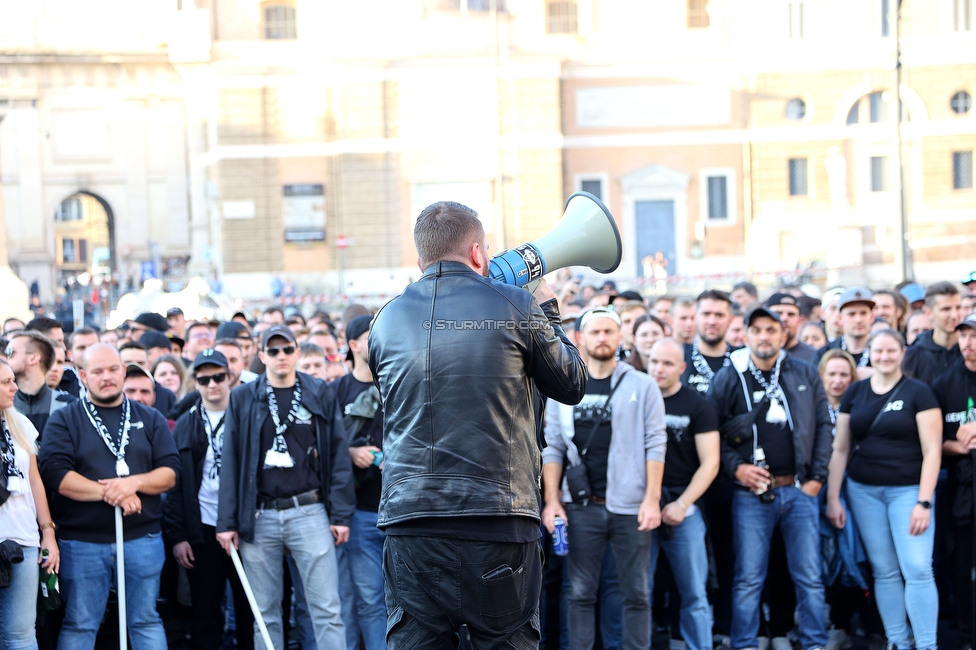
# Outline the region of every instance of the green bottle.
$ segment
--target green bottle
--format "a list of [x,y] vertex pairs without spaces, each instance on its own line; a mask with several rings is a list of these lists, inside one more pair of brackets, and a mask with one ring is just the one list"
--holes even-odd
[[[40,568],[40,587],[42,600],[46,609],[51,610],[57,610],[61,605],[61,598],[58,577],[56,573],[47,571],[43,562]],[[49,553],[48,549],[42,549],[42,557],[46,563]]]

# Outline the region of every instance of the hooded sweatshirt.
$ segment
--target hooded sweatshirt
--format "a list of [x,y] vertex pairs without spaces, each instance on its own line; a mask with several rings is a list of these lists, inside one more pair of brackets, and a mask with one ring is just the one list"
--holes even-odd
[[932,331],[926,331],[919,334],[914,343],[906,349],[902,365],[903,373],[932,387],[935,380],[962,357],[957,344],[947,349],[934,342]]

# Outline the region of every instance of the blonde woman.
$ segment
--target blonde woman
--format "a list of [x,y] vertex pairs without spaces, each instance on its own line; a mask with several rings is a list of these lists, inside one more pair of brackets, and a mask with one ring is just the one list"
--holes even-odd
[[49,553],[43,564],[49,572],[59,571],[59,551],[55,538],[55,527],[52,521],[43,484],[38,471],[36,441],[38,433],[28,419],[12,408],[17,389],[12,369],[4,359],[0,361],[0,460],[0,480],[10,494],[0,506],[0,543],[6,546],[17,545],[23,553],[23,562],[11,564],[11,581],[8,587],[0,589],[0,637],[7,650],[36,649],[35,630],[35,616],[39,577],[37,566],[42,562],[41,549]]
[[177,400],[181,400],[189,390],[194,390],[186,380],[187,372],[184,363],[177,357],[171,354],[167,354],[158,358],[153,364],[151,370],[154,381],[158,384],[172,391],[176,396]]

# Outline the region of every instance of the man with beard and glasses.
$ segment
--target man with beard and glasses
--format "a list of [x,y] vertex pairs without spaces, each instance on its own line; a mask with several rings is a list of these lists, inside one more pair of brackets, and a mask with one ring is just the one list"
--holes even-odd
[[[571,589],[569,604],[571,650],[591,650],[596,632],[595,609],[607,544],[611,547],[618,571],[623,603],[623,647],[628,650],[648,649],[650,626],[649,568],[652,531],[661,525],[661,487],[667,441],[664,401],[653,379],[629,365],[615,361],[620,338],[620,318],[610,309],[596,308],[584,313],[579,322],[590,377],[583,400],[575,406],[549,401],[546,412],[543,482],[546,498],[541,520],[550,532],[554,532],[556,516],[565,521],[572,540],[568,560]],[[584,466],[590,493],[585,499],[569,489],[563,468],[565,464]]]
[[954,573],[956,601],[956,622],[960,640],[960,648],[971,647],[974,634],[972,591],[974,556],[974,495],[974,459],[976,455],[976,368],[976,315],[969,315],[955,327],[960,355],[950,368],[936,379],[932,387],[943,414],[943,448],[951,478],[951,517],[946,517],[955,541]]
[[[282,607],[284,552],[289,551],[299,572],[318,648],[342,648],[345,644],[344,626],[341,619],[335,546],[348,541],[349,527],[356,506],[351,466],[341,413],[334,391],[323,383],[296,371],[298,351],[294,332],[284,325],[273,325],[262,334],[260,356],[267,373],[233,391],[227,411],[216,524],[217,540],[228,554],[239,545],[241,558],[257,599],[257,604],[276,648],[284,647]],[[264,648],[263,641],[255,629],[255,648]]]
[[865,379],[873,374],[867,349],[871,326],[874,320],[873,313],[874,304],[871,291],[863,287],[852,287],[844,291],[840,296],[837,303],[842,329],[841,334],[817,352],[813,365],[818,365],[824,353],[830,349],[840,349],[846,351],[854,358],[858,368],[858,379]]
[[960,350],[957,343],[958,335],[956,328],[961,319],[961,298],[955,286],[947,281],[930,285],[925,292],[925,312],[929,317],[933,326],[931,331],[920,333],[913,344],[906,349],[902,367],[904,372],[911,377],[930,385],[937,377],[955,364],[960,358]]
[[181,461],[181,472],[175,488],[168,494],[164,507],[164,532],[177,562],[187,570],[193,606],[191,625],[191,647],[195,650],[210,650],[221,647],[224,622],[221,606],[226,582],[230,579],[234,600],[237,649],[250,650],[254,647],[253,618],[240,581],[230,559],[215,538],[225,418],[230,395],[229,364],[221,352],[211,349],[199,353],[192,367],[193,378],[198,388],[194,406],[179,418],[174,429],[174,437]]
[[38,444],[42,444],[44,429],[51,415],[76,400],[72,395],[47,387],[47,374],[54,361],[55,353],[55,345],[39,332],[20,330],[12,334],[6,349],[6,355],[14,375],[18,390],[15,396],[14,408],[29,419],[39,433]]
[[94,647],[116,568],[115,506],[120,507],[124,516],[126,608],[129,634],[134,647],[167,650],[166,636],[156,606],[165,553],[161,533],[161,494],[175,485],[180,463],[169,427],[158,412],[126,398],[123,393],[125,370],[117,350],[101,342],[86,349],[80,376],[86,387],[86,398],[54,413],[48,423],[39,462],[46,489],[53,494],[52,515],[57,523],[61,554],[60,587],[66,610],[58,648],[67,649]]
[[[455,202],[438,202],[422,210],[413,232],[423,276],[380,310],[373,321],[368,341],[368,364],[383,401],[385,456],[378,525],[385,532],[384,563],[389,645],[395,647],[445,647],[466,624],[475,646],[539,647],[538,608],[542,582],[540,538],[541,395],[573,404],[583,398],[586,371],[577,351],[563,332],[556,296],[543,279],[534,293],[490,279],[487,241],[476,211]],[[441,576],[434,587],[424,572]],[[477,330],[464,325],[477,322]]]
[[783,324],[786,336],[786,341],[783,349],[793,357],[811,364],[817,355],[817,350],[799,340],[797,336],[800,323],[800,310],[798,298],[788,293],[774,293],[764,303],[766,308],[778,314]]
[[828,640],[825,624],[826,612],[820,562],[818,495],[827,477],[833,427],[822,382],[814,366],[794,359],[783,351],[784,329],[778,314],[762,306],[747,315],[747,347],[731,354],[731,365],[717,371],[707,396],[717,407],[722,445],[722,470],[737,482],[732,505],[733,534],[732,545],[736,557],[732,599],[731,647],[735,650],[758,647],[761,594],[767,571],[771,537],[778,526],[788,550],[788,569],[796,587],[800,640],[804,650],[824,648]]
[[686,367],[681,376],[681,383],[701,394],[707,393],[711,379],[719,369],[729,364],[729,354],[735,349],[726,342],[725,338],[732,316],[732,301],[727,293],[717,290],[706,290],[699,295],[696,301],[696,310],[697,336],[683,347]]

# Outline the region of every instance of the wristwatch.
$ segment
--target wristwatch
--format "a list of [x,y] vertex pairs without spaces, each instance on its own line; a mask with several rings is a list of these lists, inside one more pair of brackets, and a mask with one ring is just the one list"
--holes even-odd
[[924,509],[931,509],[932,505],[931,501],[925,501],[919,500],[918,502],[917,500],[917,505],[921,505]]

